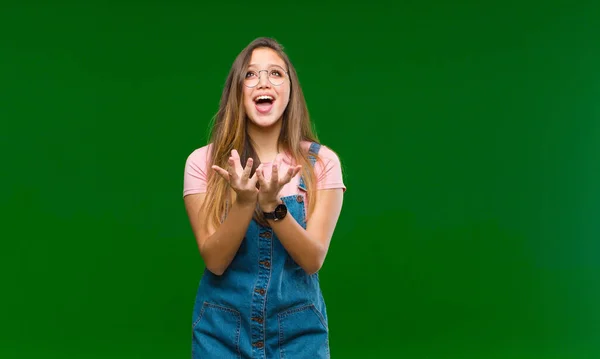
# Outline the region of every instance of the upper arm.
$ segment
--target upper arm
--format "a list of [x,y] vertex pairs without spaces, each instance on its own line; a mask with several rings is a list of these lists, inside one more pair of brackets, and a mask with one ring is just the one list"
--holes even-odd
[[206,195],[208,177],[206,172],[206,168],[208,164],[208,157],[210,146],[204,146],[192,152],[188,157],[185,164],[183,183],[183,195],[186,211],[190,221],[191,226],[200,250],[204,242],[214,231],[211,225],[204,225],[206,214],[201,212],[201,209],[205,199]]
[[329,189],[316,191],[315,205],[314,210],[307,223],[307,232],[317,240],[322,245],[325,252],[329,246],[332,237],[341,212],[343,201],[344,190],[340,188],[336,189]]
[[341,212],[343,201],[343,196],[346,189],[343,178],[341,162],[337,154],[327,147],[322,145],[319,155],[320,159],[315,165],[314,169],[317,180],[314,203],[315,203],[313,212],[307,223],[307,231],[317,239],[325,251],[327,250]]
[[184,196],[184,202],[186,210],[190,223],[193,232],[199,249],[201,252],[204,243],[208,237],[210,237],[215,231],[210,221],[205,221],[206,215],[202,210],[202,206],[206,197],[206,193],[197,193]]

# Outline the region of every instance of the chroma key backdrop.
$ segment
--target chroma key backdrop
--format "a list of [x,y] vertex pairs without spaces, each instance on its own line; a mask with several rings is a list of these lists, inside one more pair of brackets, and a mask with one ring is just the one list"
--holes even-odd
[[282,43],[296,67],[320,141],[338,153],[344,167],[345,204],[320,277],[328,312],[332,358],[489,359],[600,359],[600,3],[592,1],[376,1],[336,3],[217,1],[5,1],[0,4],[0,112],[2,217],[0,358],[121,359],[190,358],[193,299],[204,268],[182,203],[184,161],[193,150],[206,144],[207,132],[233,59],[252,39],[269,35]]

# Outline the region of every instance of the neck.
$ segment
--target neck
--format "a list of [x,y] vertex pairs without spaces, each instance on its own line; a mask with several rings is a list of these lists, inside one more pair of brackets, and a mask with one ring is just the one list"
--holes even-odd
[[272,162],[279,152],[278,141],[281,129],[281,121],[277,121],[273,126],[265,127],[260,127],[250,122],[248,124],[248,134],[254,143],[255,149],[259,158],[262,163]]

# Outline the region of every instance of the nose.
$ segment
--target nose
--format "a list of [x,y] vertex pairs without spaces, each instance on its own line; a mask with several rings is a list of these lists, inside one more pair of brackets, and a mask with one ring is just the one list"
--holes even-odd
[[[259,82],[257,87],[260,88],[269,88],[271,84],[268,78],[268,71],[266,70],[262,70],[261,72],[260,70],[258,74],[259,78]],[[263,74],[264,72],[264,76]]]

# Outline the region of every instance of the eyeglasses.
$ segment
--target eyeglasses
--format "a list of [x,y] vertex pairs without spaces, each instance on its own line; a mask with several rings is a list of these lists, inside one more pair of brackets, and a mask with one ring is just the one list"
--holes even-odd
[[269,82],[273,85],[276,86],[283,84],[288,77],[288,72],[281,67],[276,65],[272,65],[266,70],[258,70],[260,71],[252,70],[248,70],[244,78],[244,85],[250,88],[252,88],[258,85],[260,81],[260,72],[267,72]]

